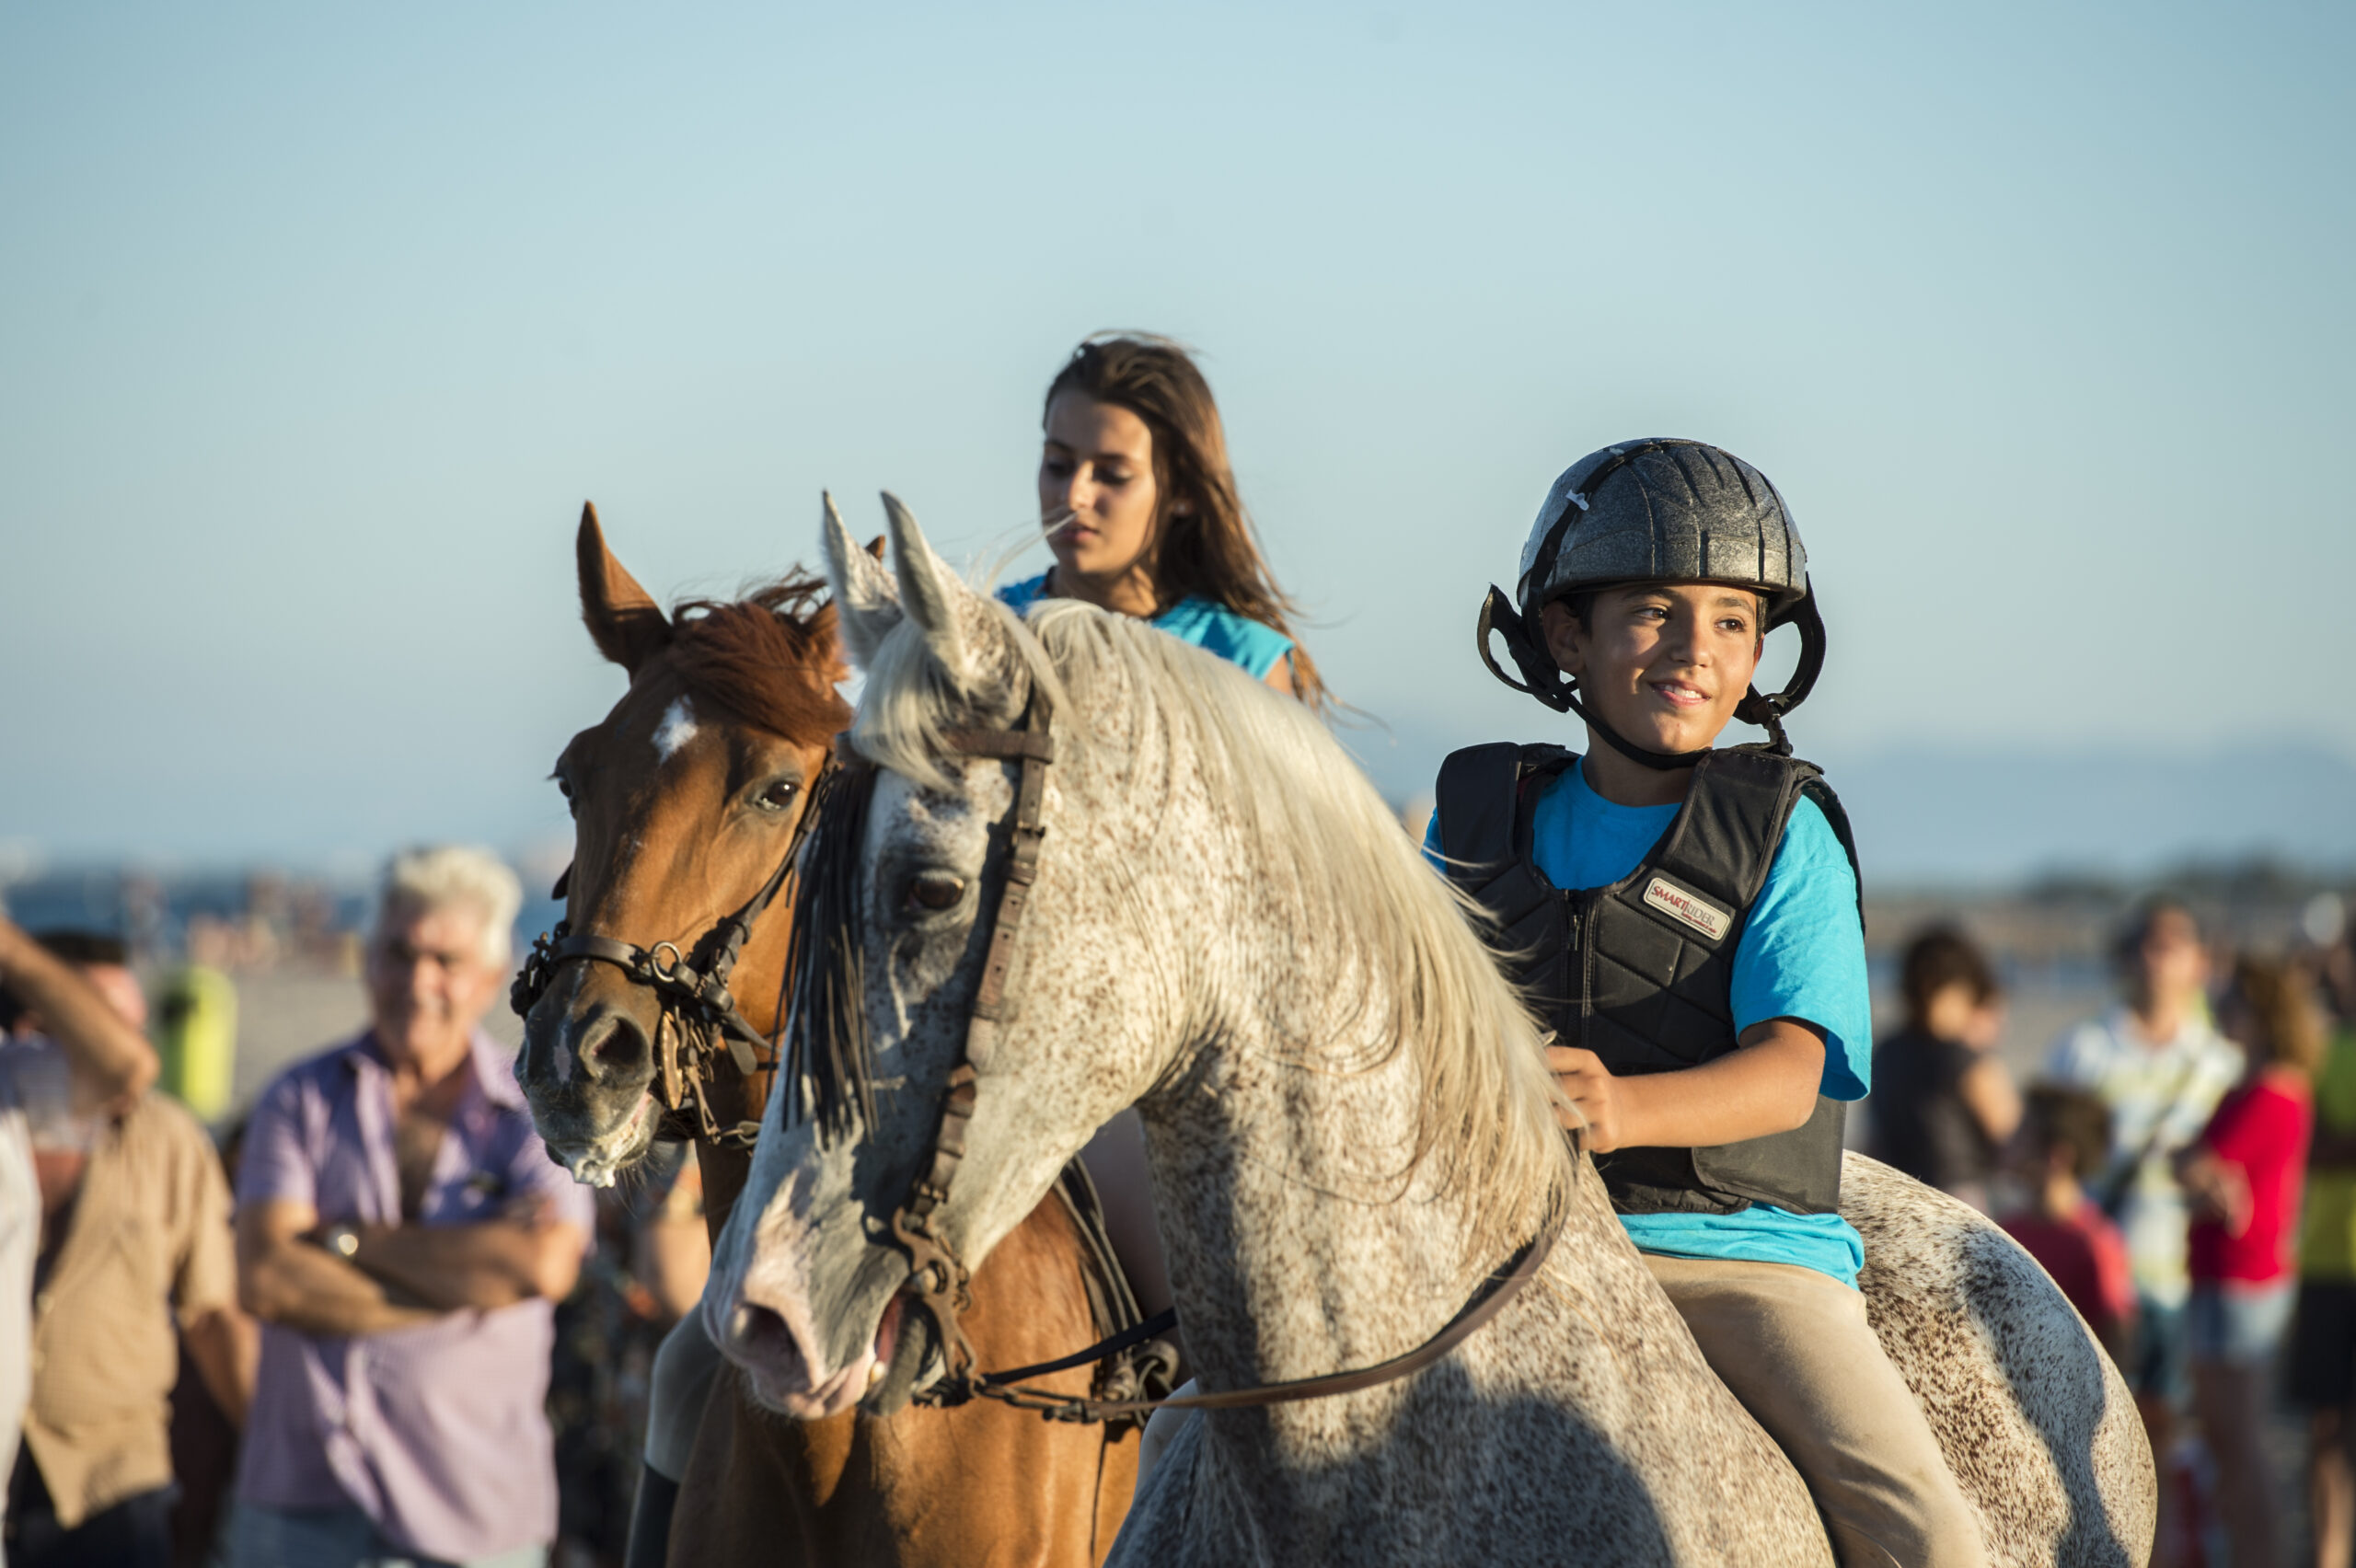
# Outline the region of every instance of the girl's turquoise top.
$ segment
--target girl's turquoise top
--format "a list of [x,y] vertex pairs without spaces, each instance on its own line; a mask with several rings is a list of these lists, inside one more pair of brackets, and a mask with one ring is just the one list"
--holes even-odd
[[[1234,663],[1256,679],[1265,680],[1275,665],[1290,652],[1295,644],[1279,631],[1241,615],[1213,600],[1197,595],[1179,601],[1150,619],[1155,627]],[[1047,575],[1042,574],[999,589],[999,600],[1020,614],[1044,594]]]

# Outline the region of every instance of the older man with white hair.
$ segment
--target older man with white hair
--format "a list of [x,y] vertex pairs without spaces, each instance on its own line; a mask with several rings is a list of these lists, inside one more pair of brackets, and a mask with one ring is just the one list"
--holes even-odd
[[253,1568],[350,1568],[389,1563],[513,1565],[542,1562],[557,1525],[551,1435],[544,1415],[555,1300],[571,1291],[594,1225],[588,1195],[547,1158],[503,1052],[479,1026],[510,973],[509,932],[521,899],[514,875],[487,851],[446,847],[404,853],[389,865],[365,963],[372,1024],[360,1035],[286,1071],[260,1098],[249,1124],[238,1183],[237,1243],[240,1297],[264,1322],[261,1366],[240,1462],[230,1562]]

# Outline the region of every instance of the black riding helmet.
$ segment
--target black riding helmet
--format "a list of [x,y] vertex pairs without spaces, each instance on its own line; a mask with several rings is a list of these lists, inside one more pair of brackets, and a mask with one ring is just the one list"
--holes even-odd
[[[1687,439],[1657,438],[1623,443],[1590,454],[1568,468],[1551,488],[1525,547],[1514,596],[1493,585],[1480,613],[1477,640],[1484,663],[1503,683],[1583,719],[1597,734],[1634,760],[1663,770],[1693,766],[1706,752],[1668,754],[1639,746],[1596,720],[1576,699],[1576,682],[1561,672],[1544,645],[1539,615],[1545,604],[1574,593],[1643,582],[1721,582],[1754,589],[1767,599],[1765,630],[1792,622],[1802,633],[1801,658],[1786,687],[1771,697],[1750,689],[1735,716],[1767,730],[1777,755],[1791,755],[1780,720],[1805,698],[1821,669],[1826,634],[1807,579],[1806,550],[1780,495],[1762,473],[1720,448]],[[1505,673],[1490,649],[1491,634],[1501,635],[1521,681]]]

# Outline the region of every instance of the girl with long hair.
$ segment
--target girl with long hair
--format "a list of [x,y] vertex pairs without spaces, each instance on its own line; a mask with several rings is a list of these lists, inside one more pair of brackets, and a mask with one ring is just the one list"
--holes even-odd
[[1314,664],[1291,630],[1292,601],[1276,585],[1237,490],[1219,413],[1207,380],[1183,347],[1159,336],[1126,334],[1091,337],[1078,347],[1050,384],[1045,401],[1038,491],[1042,523],[1056,559],[1049,571],[1000,590],[1001,599],[1019,610],[1042,597],[1070,597],[1142,619],[1236,663],[1257,678],[1322,709],[1330,699]]
[[[1056,562],[1045,573],[1000,589],[999,598],[1019,612],[1042,597],[1069,597],[1141,619],[1233,663],[1251,675],[1322,710],[1332,702],[1315,665],[1290,628],[1291,602],[1275,583],[1237,490],[1220,417],[1207,382],[1185,350],[1167,339],[1140,334],[1092,336],[1075,350],[1046,389],[1037,484],[1041,518]],[[1100,1193],[1108,1235],[1147,1315],[1168,1308],[1172,1298],[1154,1216],[1141,1124],[1131,1109],[1101,1128],[1083,1153]],[[1168,1434],[1166,1420],[1147,1435],[1139,1474]]]

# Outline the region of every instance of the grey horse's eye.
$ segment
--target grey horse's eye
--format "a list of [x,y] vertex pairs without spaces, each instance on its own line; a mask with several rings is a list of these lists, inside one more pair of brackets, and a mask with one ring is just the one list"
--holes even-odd
[[911,912],[938,913],[954,907],[962,898],[965,884],[963,879],[945,872],[927,872],[911,879],[906,896],[906,905]]

